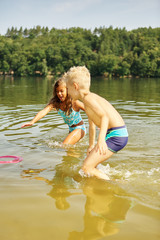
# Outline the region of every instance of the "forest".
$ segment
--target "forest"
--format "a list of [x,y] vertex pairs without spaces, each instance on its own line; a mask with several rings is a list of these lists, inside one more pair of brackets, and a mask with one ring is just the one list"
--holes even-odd
[[53,28],[50,30],[46,27],[37,26],[30,29],[17,28],[13,27],[7,30],[6,35],[0,35],[0,74],[3,75],[10,74],[20,76],[31,75],[29,76],[38,75],[45,76],[49,75],[58,76],[62,74],[73,66],[81,66],[85,65],[90,71],[92,76],[119,77],[160,77],[160,28],[139,28],[134,30],[128,31],[124,28],[122,29],[110,27],[104,27],[96,28],[93,30],[76,27],[67,29],[59,29]]

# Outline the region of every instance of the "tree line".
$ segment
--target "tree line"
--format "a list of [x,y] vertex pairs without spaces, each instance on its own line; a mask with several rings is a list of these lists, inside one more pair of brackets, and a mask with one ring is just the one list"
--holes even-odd
[[128,76],[151,77],[160,77],[160,28],[139,28],[128,32],[125,28],[121,29],[110,26],[109,28],[104,27],[96,28],[92,31],[88,29],[79,28],[59,29],[53,28],[50,30],[46,27],[37,26],[31,29],[15,28],[8,29],[4,36],[0,35],[0,74],[13,74],[19,76],[40,74],[40,75],[45,76],[49,74],[54,75],[60,75],[73,66],[84,65],[90,70],[92,76],[104,76],[108,77],[113,76]]

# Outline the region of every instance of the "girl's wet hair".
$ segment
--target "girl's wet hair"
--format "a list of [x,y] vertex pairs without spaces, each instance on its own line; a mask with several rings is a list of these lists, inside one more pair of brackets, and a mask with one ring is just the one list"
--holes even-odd
[[[60,85],[64,84],[66,87],[66,82],[62,79],[64,78],[59,78],[55,83],[53,89],[53,96],[50,100],[48,104],[48,105],[52,104],[53,105],[53,109],[54,107],[57,111],[61,108],[60,107],[61,102],[57,95],[56,90]],[[66,113],[66,115],[69,115],[72,110],[72,100],[70,96],[69,96],[67,92],[67,97],[66,97],[64,110]]]

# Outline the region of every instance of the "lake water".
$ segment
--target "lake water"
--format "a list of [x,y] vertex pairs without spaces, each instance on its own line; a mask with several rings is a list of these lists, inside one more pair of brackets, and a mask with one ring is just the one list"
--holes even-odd
[[[159,228],[160,224],[160,118],[160,79],[119,79],[109,80],[101,78],[93,78],[91,90],[105,98],[114,105],[124,118],[129,134],[129,141],[127,146],[121,151],[99,166],[101,170],[107,173],[113,181],[107,182],[94,178],[86,178],[81,176],[79,172],[86,154],[89,138],[88,133],[82,141],[73,146],[64,147],[61,143],[68,133],[68,128],[55,110],[51,112],[32,127],[20,129],[22,123],[29,121],[46,105],[52,94],[53,79],[24,77],[26,78],[0,77],[0,156],[7,155],[17,155],[23,158],[22,163],[0,164],[0,240],[51,240],[95,240],[99,239],[130,240],[160,240]],[[87,116],[82,111],[82,116],[88,129]]]

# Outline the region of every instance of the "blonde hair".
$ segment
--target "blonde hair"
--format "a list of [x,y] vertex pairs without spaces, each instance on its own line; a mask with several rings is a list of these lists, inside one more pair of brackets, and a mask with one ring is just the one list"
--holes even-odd
[[82,90],[83,89],[89,90],[91,81],[90,73],[88,69],[84,66],[78,66],[76,67],[71,67],[67,73],[65,74],[64,75],[64,76],[66,83],[73,84],[74,82],[78,84]]

